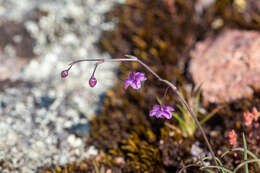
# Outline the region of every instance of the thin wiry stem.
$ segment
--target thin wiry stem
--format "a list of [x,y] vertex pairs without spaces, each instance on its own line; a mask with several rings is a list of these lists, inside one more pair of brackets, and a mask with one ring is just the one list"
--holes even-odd
[[103,63],[103,61],[100,61],[96,63],[92,74],[91,77],[94,77],[94,75],[99,64]]
[[97,59],[84,59],[75,61],[68,65],[70,66],[69,69],[75,64],[81,62],[85,61],[89,61],[108,62],[137,62],[147,69],[150,73],[151,73],[160,81],[164,83],[170,87],[177,95],[180,101],[187,109],[191,115],[195,122],[201,132],[204,139],[208,148],[215,163],[215,165],[219,165],[218,164],[216,160],[215,155],[211,146],[205,133],[205,132],[199,122],[199,121],[194,113],[188,104],[185,100],[181,95],[176,86],[170,82],[164,79],[163,79],[147,65],[136,57],[131,55],[124,55],[128,58],[109,59],[95,58]]
[[162,98],[163,105],[165,103],[168,90],[170,87],[167,87],[164,93],[163,100]]
[[190,164],[188,165],[183,167],[178,173],[181,173],[186,169],[190,167],[201,167],[203,165],[195,164]]
[[137,61],[137,58],[130,57],[132,58],[128,59],[130,58],[125,58],[109,59],[98,58],[92,59],[84,59],[75,61],[69,64],[69,66],[71,66],[77,63],[87,61],[102,62],[122,62],[133,61]]

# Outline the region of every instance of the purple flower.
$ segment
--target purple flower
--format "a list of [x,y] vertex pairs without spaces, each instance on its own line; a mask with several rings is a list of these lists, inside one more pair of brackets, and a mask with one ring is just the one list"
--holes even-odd
[[149,115],[152,117],[152,116],[156,116],[156,118],[165,118],[170,119],[172,116],[171,111],[175,111],[173,110],[175,109],[169,106],[154,105],[153,110],[151,110]]
[[130,72],[129,76],[128,76],[124,82],[125,88],[126,90],[129,86],[130,85],[131,85],[133,89],[140,89],[141,87],[141,81],[144,81],[148,78],[146,78],[144,73],[138,72]]

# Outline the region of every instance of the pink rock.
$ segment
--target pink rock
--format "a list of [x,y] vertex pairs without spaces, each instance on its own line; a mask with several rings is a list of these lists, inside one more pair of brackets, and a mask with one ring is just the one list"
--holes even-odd
[[3,81],[11,78],[14,74],[19,73],[26,64],[28,64],[28,63],[30,59],[17,57],[15,56],[10,56],[6,54],[1,50],[0,51],[0,81]]
[[196,44],[195,48],[191,53],[191,59],[189,69],[190,72],[196,85],[201,85],[202,93],[206,102],[216,103],[223,102],[229,102],[238,99],[252,96],[253,92],[252,86],[259,88],[260,82],[260,33],[253,31],[227,30],[214,37],[210,37],[203,41]]

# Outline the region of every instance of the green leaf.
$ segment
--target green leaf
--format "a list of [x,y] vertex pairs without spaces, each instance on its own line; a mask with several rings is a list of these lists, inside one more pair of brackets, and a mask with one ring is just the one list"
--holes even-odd
[[195,103],[194,108],[194,112],[197,117],[198,113],[200,100],[201,90],[201,86],[199,86],[197,90],[194,92],[196,92]]
[[156,99],[160,106],[161,104],[162,106],[162,102],[157,96]]
[[187,109],[178,104],[176,105],[178,109],[182,112],[183,116],[187,111]]
[[260,163],[260,159],[251,159],[253,160],[248,160],[241,163],[236,167],[233,173],[235,173],[242,167],[246,164],[248,165],[248,163],[254,163],[255,162]]
[[172,114],[173,116],[178,122],[184,134],[185,132],[186,136],[188,133],[187,129],[187,125],[185,121],[176,113],[173,112]]
[[[222,158],[227,154],[228,154],[229,152],[238,151],[244,152],[244,149],[242,148],[234,148],[236,149],[229,150],[222,154],[221,157]],[[255,160],[258,159],[256,155],[254,155],[251,151],[247,150],[247,154],[254,158]],[[258,161],[258,166],[260,170],[260,164]]]
[[93,163],[95,168],[95,172],[97,173],[101,173],[100,172],[97,165],[95,161]]
[[[204,157],[200,159],[203,164],[204,165],[205,165],[204,162],[204,160],[210,160],[213,158],[210,156],[206,157]],[[221,167],[223,167],[223,165],[220,159],[216,157],[215,158],[216,160],[220,166]],[[222,170],[223,173],[226,173],[226,171]]]
[[[247,161],[247,145],[244,133],[243,134],[243,138],[244,152],[244,161]],[[245,173],[248,173],[248,166],[247,162],[244,166],[245,170]]]
[[228,173],[233,173],[233,172],[221,166],[206,166],[201,168],[206,169],[212,168],[217,169],[224,171]]
[[207,116],[200,121],[201,126],[203,124],[211,118],[222,108],[224,107],[221,106],[214,109],[214,110],[210,112]]

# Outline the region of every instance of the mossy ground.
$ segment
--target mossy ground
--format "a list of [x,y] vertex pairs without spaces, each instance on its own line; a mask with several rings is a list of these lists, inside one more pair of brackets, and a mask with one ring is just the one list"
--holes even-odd
[[[231,0],[219,0],[199,14],[195,11],[195,1],[175,0],[174,7],[169,7],[163,0],[128,0],[126,4],[115,7],[107,16],[107,20],[118,19],[117,27],[112,32],[104,33],[99,45],[103,51],[108,51],[114,58],[129,54],[135,55],[145,62],[162,77],[174,83],[185,91],[187,85],[194,85],[189,75],[186,71],[189,61],[189,52],[197,41],[201,40],[209,35],[213,35],[225,28],[260,29],[260,16],[259,9],[254,6],[254,1],[250,0],[246,1],[247,6],[242,8]],[[207,150],[199,130],[195,133],[194,138],[183,139],[181,134],[175,133],[168,127],[164,125],[166,121],[172,124],[176,124],[176,120],[163,120],[148,117],[149,111],[156,102],[156,97],[162,97],[166,86],[158,82],[154,77],[147,73],[149,80],[145,82],[145,86],[138,92],[129,89],[124,91],[123,80],[131,71],[144,71],[142,67],[137,64],[121,63],[118,73],[121,82],[107,93],[101,113],[91,123],[91,131],[88,137],[88,145],[94,145],[100,152],[98,164],[103,165],[114,172],[174,172],[185,165],[193,163],[189,148],[197,139],[202,144],[203,150]],[[220,153],[230,148],[228,140],[224,134],[232,129],[242,132],[244,130],[242,120],[243,111],[250,110],[254,105],[260,110],[260,97],[257,87],[253,97],[219,105],[211,104],[204,108],[209,112],[219,106],[223,106],[215,116],[207,122],[204,126],[216,153]],[[231,154],[224,158],[224,167],[235,168],[237,160]],[[175,95],[171,91],[166,99],[167,104],[174,106],[176,102]],[[250,150],[260,156],[255,145],[248,144]],[[55,172],[66,172],[58,170],[54,167],[43,169]],[[217,26],[213,23],[219,20],[223,23]],[[253,172],[258,169],[253,166],[249,166]],[[201,172],[193,168],[190,172]],[[174,14],[170,9],[174,8]]]

